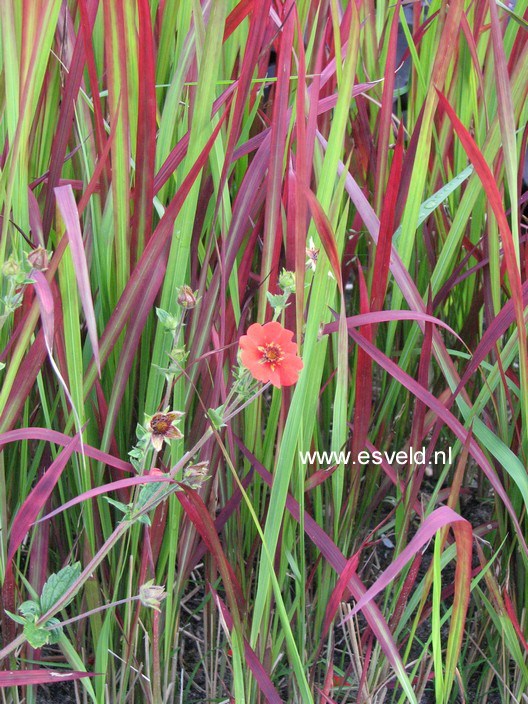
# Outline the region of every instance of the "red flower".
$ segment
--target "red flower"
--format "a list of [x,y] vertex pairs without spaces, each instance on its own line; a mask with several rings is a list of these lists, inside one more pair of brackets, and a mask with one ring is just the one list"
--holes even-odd
[[266,382],[270,381],[276,387],[289,386],[297,382],[299,372],[303,367],[303,363],[297,354],[297,345],[292,342],[293,332],[285,329],[277,322],[270,322],[264,325],[254,324],[248,328],[247,335],[240,337],[241,358],[242,364],[249,369],[253,377],[259,381]]

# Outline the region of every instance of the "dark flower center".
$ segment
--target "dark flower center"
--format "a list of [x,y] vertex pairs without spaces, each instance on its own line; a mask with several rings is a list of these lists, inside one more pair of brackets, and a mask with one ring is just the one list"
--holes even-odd
[[262,356],[261,363],[271,364],[270,365],[273,372],[277,364],[281,362],[284,356],[281,347],[276,343],[272,342],[262,346],[257,347],[261,353],[262,351]]
[[152,418],[150,423],[152,430],[155,434],[164,435],[166,434],[171,426],[171,420],[169,416],[161,414]]

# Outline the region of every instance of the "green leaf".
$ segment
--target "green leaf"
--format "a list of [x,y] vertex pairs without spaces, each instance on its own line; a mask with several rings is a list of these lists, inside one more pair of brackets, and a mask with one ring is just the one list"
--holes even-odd
[[34,623],[27,621],[24,626],[24,635],[31,647],[37,649],[41,648],[49,642],[49,632],[42,627]]
[[55,617],[52,617],[45,623],[44,628],[48,630],[48,640],[49,644],[56,644],[59,642],[62,630],[61,624],[59,619]]
[[41,610],[39,604],[32,600],[29,600],[24,602],[19,606],[18,610],[22,615],[26,619],[32,619],[37,618],[41,615]]
[[129,507],[124,504],[121,502],[115,500],[108,497],[102,497],[106,499],[106,501],[112,505],[120,511],[125,514],[129,513]]
[[217,430],[225,426],[225,424],[223,421],[223,410],[224,412],[223,406],[218,407],[220,408],[214,409],[209,409],[208,412],[209,417],[214,426]]
[[172,315],[163,309],[156,307],[156,313],[158,318],[161,324],[166,328],[171,331],[175,331],[178,326],[178,321],[175,316]]
[[[138,511],[142,508],[151,500],[153,496],[159,493],[160,488],[166,489],[169,487],[169,483],[163,482],[152,482],[142,487],[137,500],[134,508],[134,512]],[[140,519],[145,518],[143,515]]]
[[66,593],[78,578],[81,572],[81,566],[79,561],[73,565],[64,568],[57,573],[50,576],[44,585],[40,599],[41,612],[45,613],[50,610],[55,603]]
[[271,306],[275,309],[283,309],[289,305],[287,301],[290,295],[289,293],[281,294],[272,294],[268,291],[266,294],[269,302]]
[[[461,184],[471,176],[474,170],[473,165],[470,165],[452,179],[421,204],[419,209],[417,227],[423,223],[437,207],[449,197],[454,191],[458,189]],[[393,243],[395,246],[402,231],[401,224],[395,231],[393,237]]]
[[26,620],[22,617],[9,611],[6,609],[4,609],[5,613],[13,620],[18,623],[22,625],[26,625]]

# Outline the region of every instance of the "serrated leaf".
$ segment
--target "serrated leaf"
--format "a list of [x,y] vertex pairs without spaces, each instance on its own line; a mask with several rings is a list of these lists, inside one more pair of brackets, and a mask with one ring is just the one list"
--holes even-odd
[[136,503],[134,508],[136,512],[146,505],[154,495],[158,493],[160,488],[165,488],[165,482],[152,482],[142,487],[140,492]]
[[223,408],[221,407],[218,409],[209,409],[208,412],[209,417],[217,430],[225,426],[225,424],[223,421]]
[[160,308],[156,308],[156,313],[159,320],[162,325],[166,328],[171,331],[175,331],[178,326],[178,320],[172,315],[166,311]]
[[26,622],[24,626],[24,636],[33,649],[37,649],[41,648],[49,642],[49,632],[42,627],[37,625],[36,623]]
[[44,627],[49,633],[48,640],[49,644],[56,644],[59,642],[62,630],[61,624],[59,618],[53,617],[46,622]]
[[124,504],[121,502],[115,500],[108,497],[102,497],[109,503],[115,507],[120,511],[126,515],[129,511],[129,507]]
[[4,609],[5,613],[13,620],[18,623],[22,625],[25,625],[26,621],[23,617],[19,616],[18,615],[11,612],[6,609]]
[[270,304],[273,308],[284,308],[289,306],[289,303],[286,302],[289,297],[290,293],[284,294],[273,294],[268,291],[266,293],[268,300]]
[[72,586],[79,576],[81,572],[81,566],[79,561],[73,565],[65,567],[57,573],[50,576],[44,585],[40,599],[41,610],[45,614],[65,593]]
[[148,432],[142,424],[138,423],[136,427],[136,437],[140,440],[146,435],[148,435]]
[[39,604],[32,600],[29,600],[24,602],[19,606],[18,610],[22,615],[26,619],[33,619],[40,616],[41,610]]

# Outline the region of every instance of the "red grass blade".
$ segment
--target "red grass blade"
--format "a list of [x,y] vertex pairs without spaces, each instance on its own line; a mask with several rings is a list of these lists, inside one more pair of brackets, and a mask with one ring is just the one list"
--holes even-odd
[[310,188],[306,187],[304,192],[310,208],[317,230],[341,292],[343,292],[343,288],[340,261],[331,225],[326,215],[317,198]]
[[[433,511],[423,522],[415,535],[394,561],[385,569],[375,582],[359,600],[343,620],[341,625],[352,618],[358,611],[362,609],[378,594],[386,588],[399,573],[411,558],[431,540],[439,530],[449,525],[455,530],[458,523],[463,525],[465,531],[472,535],[471,524],[446,505]],[[469,543],[469,554],[465,551],[457,550],[457,573],[460,565],[466,576],[470,577],[471,553],[471,537]],[[469,600],[470,581],[466,580],[464,587],[466,601]]]
[[54,328],[54,308],[53,297],[50,286],[46,278],[42,272],[37,270],[32,270],[30,274],[31,278],[34,279],[34,286],[39,304],[43,331],[46,346],[50,355],[53,348]]
[[514,242],[502,204],[501,197],[490,169],[472,137],[457,117],[453,109],[443,94],[437,90],[440,104],[448,115],[459,138],[466,152],[481,180],[496,218],[502,238],[504,253],[511,289],[517,326],[519,333],[519,351],[521,374],[521,405],[524,423],[528,423],[528,383],[526,329],[524,318],[522,288],[519,267],[516,258]]
[[[41,440],[63,446],[65,446],[71,441],[71,437],[59,432],[50,429],[29,427],[8,431],[0,434],[0,450],[6,444],[23,440]],[[100,450],[89,445],[84,445],[86,455],[102,463],[120,470],[127,472],[135,471],[130,463],[124,461],[119,458],[100,451]]]
[[10,541],[7,562],[10,563],[27,532],[35,521],[38,514],[43,507],[60,477],[74,451],[80,446],[80,437],[76,434],[47,470],[37,484],[32,490],[18,511],[14,519],[10,534]]
[[223,41],[225,42],[229,37],[238,27],[242,22],[254,9],[255,0],[240,0],[230,13],[226,19],[224,30],[224,36]]
[[[394,378],[412,393],[419,398],[446,424],[462,443],[466,441],[467,431],[457,418],[432,394],[406,373],[384,354],[354,330],[349,328],[349,334],[356,343],[364,348],[373,359]],[[528,549],[514,508],[507,493],[479,445],[471,438],[469,446],[470,453],[480,467],[503,502],[510,515],[523,549],[528,555]]]
[[335,617],[338,608],[343,598],[343,594],[352,575],[356,573],[359,561],[361,551],[357,551],[346,563],[346,565],[339,578],[330,597],[325,613],[321,641],[325,641],[329,629]]
[[[46,239],[50,231],[54,210],[54,188],[59,182],[62,166],[72,127],[75,107],[82,79],[85,59],[85,49],[82,34],[80,31],[76,40],[71,63],[66,73],[66,81],[62,98],[58,124],[56,129],[51,152],[51,160],[48,179],[48,187],[43,216],[43,226],[44,235]],[[98,5],[98,0],[88,0],[88,21],[91,27],[90,34],[94,23]]]
[[375,311],[381,310],[385,296],[388,278],[390,260],[392,237],[395,227],[394,219],[403,161],[403,126],[401,122],[400,124],[395,151],[381,213],[379,233],[373,272],[370,310]]
[[[377,177],[376,181],[375,204],[375,209],[378,214],[381,210],[382,196],[386,171],[393,106],[397,42],[398,38],[399,18],[401,0],[398,0],[393,11],[393,17],[390,32],[385,70],[385,77],[383,85],[382,102],[379,120],[379,134],[377,147],[376,170]],[[374,306],[371,297],[371,309],[376,310]],[[373,283],[377,279],[373,278]]]
[[209,550],[222,577],[223,582],[231,612],[238,632],[242,635],[240,614],[245,608],[243,593],[231,566],[228,561],[223,550],[210,515],[200,496],[195,490],[185,487],[184,491],[175,493],[189,519],[193,524],[201,536]]
[[[352,329],[369,324],[377,324],[381,322],[400,321],[413,321],[433,324],[442,327],[459,340],[463,345],[463,341],[457,333],[446,323],[440,319],[428,313],[417,311],[401,310],[387,311],[384,310],[376,312],[371,312],[363,313],[348,317],[346,320],[348,327]],[[333,322],[325,325],[324,330],[325,335],[338,331],[338,322]],[[503,324],[506,330],[511,323],[511,320],[506,326],[506,322],[511,318],[505,316]],[[525,293],[528,301],[528,287],[526,287]],[[337,318],[337,313],[333,313]],[[511,317],[513,321],[513,313]]]
[[98,496],[130,487],[152,483],[174,483],[173,479],[167,475],[163,476],[159,475],[148,475],[144,475],[131,477],[119,480],[103,485],[95,487],[76,496],[56,509],[40,518],[36,523],[41,523],[48,520],[85,501],[90,500]]
[[131,263],[135,263],[150,235],[152,219],[152,206],[156,143],[156,95],[155,62],[150,11],[148,0],[140,0],[138,4],[139,28],[138,38],[139,46],[139,81],[138,114],[136,157],[136,180],[134,190],[134,210],[131,226]]
[[[287,0],[283,9],[286,19],[281,32],[277,60],[277,79],[273,104],[271,135],[271,144],[268,169],[263,242],[260,277],[261,282],[258,309],[258,321],[264,322],[268,300],[266,294],[269,288],[275,294],[276,278],[276,271],[272,264],[276,241],[281,231],[280,215],[284,153],[289,124],[288,117],[288,101],[290,85],[291,58],[294,33],[294,0]],[[271,272],[273,279],[269,281]]]
[[504,589],[503,595],[504,603],[506,610],[518,637],[522,644],[526,652],[528,652],[528,644],[524,636],[516,615],[513,605],[506,589]]
[[306,159],[306,134],[305,109],[306,70],[303,38],[296,8],[295,14],[297,33],[297,41],[299,56],[298,74],[299,78],[296,99],[296,134],[297,138],[296,169],[295,177],[291,179],[292,184],[295,183],[295,245],[294,256],[296,291],[296,324],[298,345],[300,345],[301,339],[304,304],[305,263],[307,214],[304,193],[308,183],[308,167]]
[[[355,463],[359,453],[364,449],[367,437],[371,414],[372,392],[372,362],[368,355],[363,350],[359,348],[357,360],[356,388],[354,414],[354,429],[352,441],[352,458]],[[360,312],[364,315],[369,313],[368,292],[361,265],[358,266],[360,294]],[[359,333],[364,336],[367,341],[372,342],[372,328],[367,325],[361,327]],[[357,502],[358,483],[355,484],[353,500]],[[360,477],[359,472],[355,471],[355,481],[359,482]]]
[[[90,84],[94,111],[95,133],[95,139],[99,156],[99,161],[106,165],[106,171],[104,175],[105,181],[106,190],[110,181],[110,171],[109,164],[102,158],[103,152],[103,137],[105,133],[99,88],[95,63],[95,59],[91,40],[95,14],[91,21],[89,17],[86,5],[87,0],[79,0],[80,27],[83,35],[84,45],[86,57],[86,63]],[[99,0],[95,1],[95,9],[97,10]]]
[[69,681],[78,680],[84,677],[93,677],[98,674],[79,671],[51,670],[44,668],[21,671],[4,671],[0,672],[0,687],[10,687],[51,683],[57,684],[64,681]]
[[[89,183],[83,191],[77,210],[80,218],[91,196],[97,189],[100,178],[104,168],[108,165],[108,159],[115,137],[117,125],[117,119],[112,122],[109,135],[105,144],[101,148],[99,158]],[[119,99],[116,114],[118,115],[121,103]]]
[[95,316],[91,295],[89,275],[82,237],[76,203],[71,186],[63,186],[55,188],[56,201],[64,222],[70,246],[70,251],[72,256],[78,288],[85,316],[88,332],[97,369],[100,377],[101,372],[97,332]]

